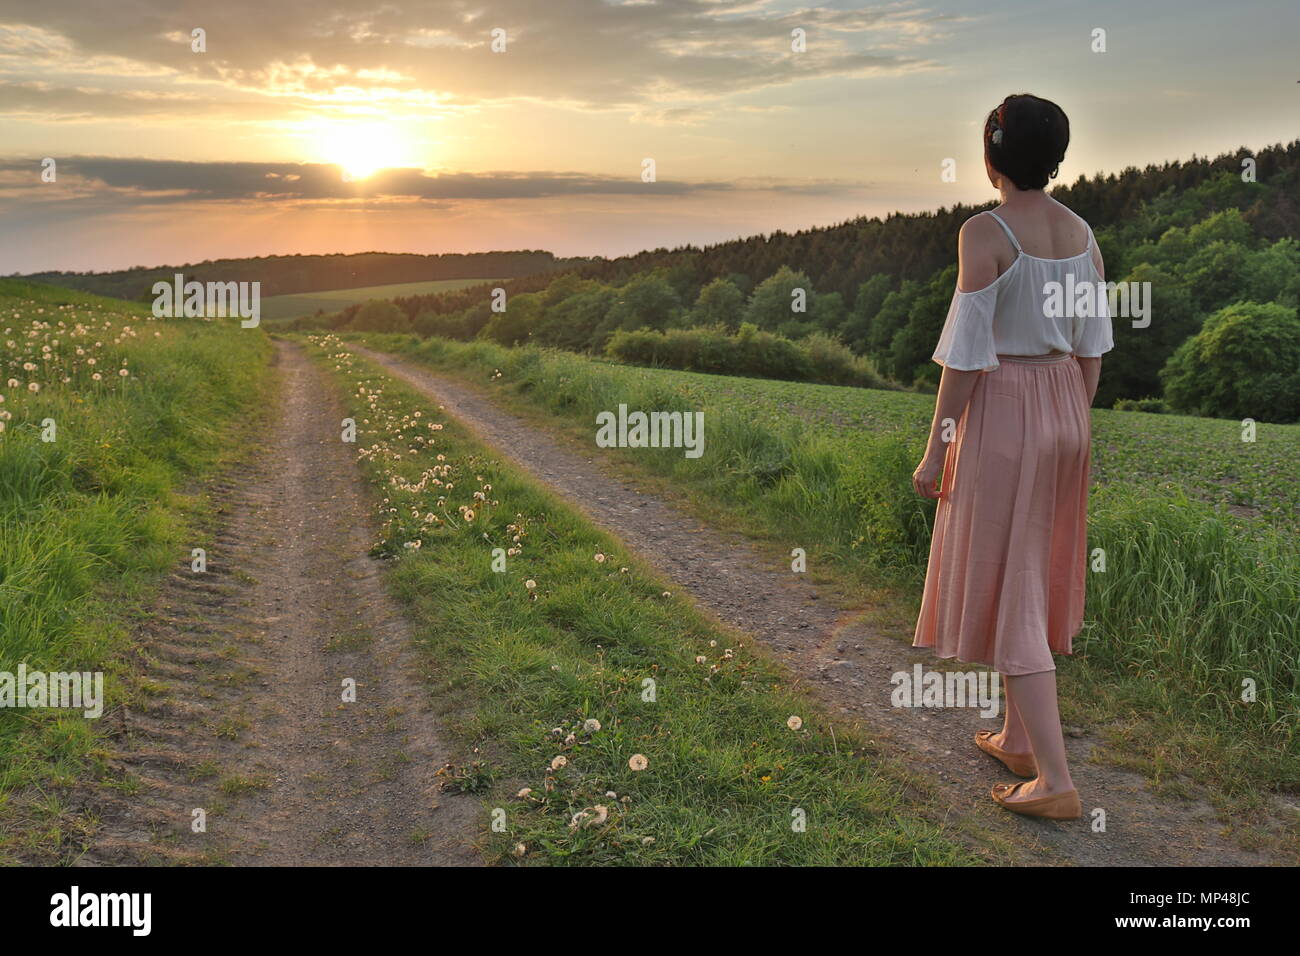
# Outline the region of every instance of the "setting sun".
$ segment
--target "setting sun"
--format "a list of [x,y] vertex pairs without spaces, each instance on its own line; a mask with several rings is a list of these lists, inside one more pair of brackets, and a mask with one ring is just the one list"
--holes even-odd
[[364,180],[381,169],[413,164],[413,155],[408,143],[394,127],[386,124],[342,124],[332,125],[318,135],[318,150],[322,161],[338,165],[346,181]]

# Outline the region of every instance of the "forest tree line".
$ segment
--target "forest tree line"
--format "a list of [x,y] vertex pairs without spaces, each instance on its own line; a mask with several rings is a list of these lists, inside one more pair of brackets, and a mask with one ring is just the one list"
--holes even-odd
[[[932,387],[941,369],[930,360],[956,283],[956,235],[961,223],[989,205],[867,220],[791,234],[781,232],[702,249],[659,250],[501,283],[509,308],[494,312],[489,286],[353,306],[340,313],[301,321],[301,326],[413,332],[465,340],[481,337],[511,346],[528,342],[642,362],[742,374],[763,366],[770,377],[836,379],[807,371],[809,354],[830,354],[836,343],[850,354],[835,357],[838,380],[864,383],[882,378],[903,387]],[[1300,144],[1299,140],[1250,155],[1245,152],[1084,179],[1051,193],[1092,222],[1110,282],[1151,283],[1153,321],[1143,329],[1120,317],[1114,321],[1116,349],[1108,355],[1097,402],[1144,401],[1154,410],[1168,397],[1181,410],[1284,421],[1300,419],[1300,353],[1284,368],[1300,344],[1300,243]],[[1197,385],[1211,359],[1235,370],[1219,372],[1228,381]],[[784,370],[779,355],[799,352],[775,340],[803,346],[803,357]],[[1215,331],[1214,340],[1192,349],[1192,339],[1204,330]],[[842,367],[856,356],[868,361],[846,378]],[[1240,356],[1262,349],[1253,367],[1240,368]],[[1246,159],[1254,160],[1254,177],[1242,175]],[[1173,359],[1182,346],[1193,358]]]

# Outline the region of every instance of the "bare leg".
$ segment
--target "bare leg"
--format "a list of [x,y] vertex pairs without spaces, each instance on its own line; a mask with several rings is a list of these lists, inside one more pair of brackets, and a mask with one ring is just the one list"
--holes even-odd
[[991,741],[994,745],[1010,753],[1026,753],[1031,751],[1031,744],[1021,716],[1015,702],[1014,693],[1007,675],[1000,675],[1001,689],[1005,699],[1004,724],[1002,731],[992,736]]
[[1018,789],[1012,802],[1071,790],[1075,788],[1069,773],[1057,701],[1056,676],[1053,670],[1031,674],[1006,677],[1009,691],[1028,737],[1038,768],[1039,776]]

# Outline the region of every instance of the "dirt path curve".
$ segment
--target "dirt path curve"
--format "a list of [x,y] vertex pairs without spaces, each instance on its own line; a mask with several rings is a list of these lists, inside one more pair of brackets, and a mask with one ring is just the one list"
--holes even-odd
[[[908,765],[931,778],[957,818],[974,813],[979,825],[1005,835],[1032,860],[1083,865],[1258,865],[1270,861],[1224,838],[1216,810],[1206,803],[1156,797],[1141,776],[1090,762],[1089,755],[1099,741],[1083,733],[1066,739],[1073,772],[1086,812],[1082,820],[1058,823],[1014,816],[993,805],[988,795],[992,784],[1017,779],[973,746],[974,731],[1000,727],[1000,720],[984,720],[972,709],[900,709],[891,705],[892,675],[920,663],[927,671],[937,664],[927,653],[910,648],[910,630],[890,637],[862,623],[870,608],[847,613],[837,606],[838,598],[758,552],[748,540],[710,528],[659,498],[642,492],[580,448],[575,450],[497,406],[480,390],[388,355],[353,345],[348,346],[436,400],[487,442],[562,494],[691,595],[697,604],[726,624],[760,639],[783,661],[804,688],[907,759]],[[1105,812],[1105,832],[1092,832],[1095,809]]]
[[[119,714],[117,766],[126,791],[102,809],[105,821],[82,864],[145,862],[225,862],[243,865],[413,865],[474,864],[477,805],[472,798],[438,793],[436,772],[449,758],[450,748],[438,728],[404,620],[384,589],[379,562],[366,555],[374,540],[370,493],[339,430],[344,411],[328,382],[297,345],[277,345],[278,407],[253,461],[212,492],[222,507],[220,529],[207,547],[207,573],[194,574],[187,561],[166,585],[157,615],[145,623],[148,677],[160,690],[149,707]],[[193,809],[206,810],[206,833],[192,832]],[[344,680],[356,681],[355,703],[344,702]]]

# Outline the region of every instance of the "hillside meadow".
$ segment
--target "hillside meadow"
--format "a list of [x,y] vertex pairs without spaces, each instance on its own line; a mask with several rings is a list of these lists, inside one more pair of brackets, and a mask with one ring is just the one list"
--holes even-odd
[[[427,689],[456,719],[468,756],[444,778],[447,789],[511,808],[512,827],[486,837],[491,857],[508,861],[519,843],[536,863],[955,865],[1002,858],[1006,847],[973,854],[899,766],[867,741],[835,733],[814,703],[788,688],[779,669],[690,608],[617,542],[476,442],[454,421],[441,422],[437,407],[367,366],[314,347],[361,424],[360,470],[373,480],[375,508],[387,516],[390,499],[438,521],[414,530],[431,542],[424,552],[407,547],[414,529],[405,516],[382,524],[376,551],[396,560],[390,583],[406,602],[430,676]],[[76,862],[96,840],[104,791],[130,798],[159,781],[121,760],[114,741],[127,711],[145,711],[171,693],[150,669],[156,596],[168,570],[187,579],[194,542],[205,540],[230,502],[203,493],[230,465],[252,462],[277,401],[270,341],[263,330],[203,319],[155,319],[143,306],[7,279],[0,284],[5,349],[0,372],[0,672],[103,672],[102,720],[57,708],[0,708],[0,862]],[[490,532],[513,545],[511,576],[491,573],[482,536]],[[177,728],[201,751],[201,737],[229,731],[194,721]],[[428,480],[433,473],[462,486],[458,511]],[[806,839],[791,827],[791,812],[805,813],[818,824]],[[639,691],[648,673],[664,688],[657,706]],[[430,433],[438,439],[423,457],[404,452]],[[252,786],[229,766],[221,786]],[[223,611],[203,605],[213,627],[221,629]],[[192,771],[217,780],[216,768],[203,763]],[[651,761],[655,772],[638,775],[636,759]],[[586,825],[606,811],[609,827]],[[571,727],[573,742],[550,728]]]
[[[0,670],[104,671],[107,714],[135,694],[126,655],[137,647],[132,620],[164,571],[188,561],[195,527],[203,516],[189,489],[242,450],[237,435],[255,416],[267,386],[269,342],[262,332],[202,319],[155,320],[144,307],[73,291],[0,279],[0,329],[5,349],[0,358],[0,635]],[[101,726],[75,712],[0,708],[0,859],[5,860],[26,837],[57,848],[77,836],[63,832],[62,804],[55,788],[104,770],[97,734]],[[19,811],[9,801],[20,789],[30,794]],[[31,799],[32,787],[46,796]]]
[[267,320],[289,320],[314,314],[319,311],[332,312],[373,299],[395,299],[410,296],[444,293],[478,285],[492,280],[488,278],[457,278],[367,286],[352,288],[269,296],[262,300],[262,317]]
[[[1257,807],[1269,791],[1300,788],[1300,766],[1295,745],[1300,709],[1300,552],[1296,535],[1294,474],[1300,459],[1300,426],[1258,425],[1254,442],[1243,442],[1238,422],[1094,410],[1095,461],[1089,547],[1104,549],[1105,570],[1089,573],[1087,621],[1063,670],[1065,718],[1098,726],[1115,747],[1112,757],[1177,790],[1189,782],[1209,788],[1222,806]],[[365,336],[365,344],[477,383],[541,426],[562,429],[594,450],[595,414],[626,404],[630,409],[705,411],[705,455],[691,460],[676,450],[608,450],[620,468],[648,479],[701,513],[767,541],[778,555],[804,546],[811,567],[836,576],[848,592],[885,583],[901,598],[903,622],[919,600],[934,508],[911,492],[910,476],[922,451],[933,398],[909,393],[735,378],[620,366],[558,351],[400,336]]]

